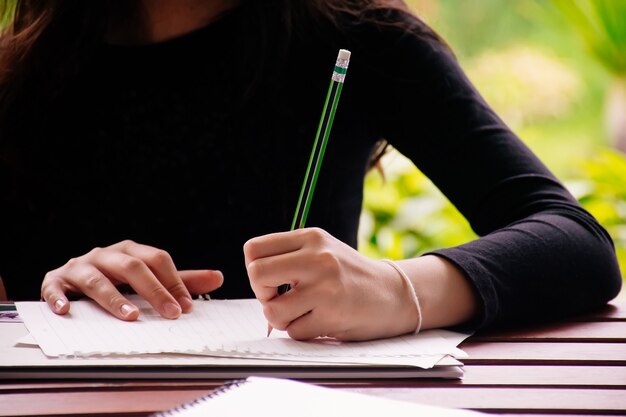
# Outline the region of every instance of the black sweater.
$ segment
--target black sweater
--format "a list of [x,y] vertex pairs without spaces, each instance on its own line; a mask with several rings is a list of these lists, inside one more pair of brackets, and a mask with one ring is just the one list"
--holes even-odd
[[253,297],[245,271],[241,245],[251,237],[289,229],[337,50],[341,47],[353,50],[352,60],[307,224],[320,227],[355,247],[362,200],[363,180],[372,151],[379,138],[384,138],[415,163],[458,208],[481,238],[463,245],[433,252],[457,265],[474,284],[484,309],[475,326],[571,314],[603,304],[620,290],[621,279],[610,237],[481,99],[445,46],[426,37],[355,23],[335,32],[295,37],[284,61],[278,48],[262,52],[270,63],[257,62],[245,33],[243,14],[236,10],[210,26],[178,38],[153,45],[128,47],[103,45],[90,56],[81,70],[48,99],[32,87],[0,134],[0,271],[12,299],[37,299],[44,273],[93,248],[129,239],[169,251],[179,269],[221,269],[226,281],[215,297]]

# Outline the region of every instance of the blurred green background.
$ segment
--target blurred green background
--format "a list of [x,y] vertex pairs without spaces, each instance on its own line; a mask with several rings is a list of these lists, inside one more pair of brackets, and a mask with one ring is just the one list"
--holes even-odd
[[[626,160],[624,152],[617,150],[619,138],[626,138],[626,0],[485,0],[478,1],[442,0],[407,0],[408,4],[449,43],[470,78],[487,101],[509,125],[565,184],[576,197],[608,230],[615,242],[622,271],[626,271]],[[460,244],[476,237],[462,216],[412,164],[393,150],[383,160],[385,179],[375,170],[368,175],[359,238],[359,251],[374,258],[386,257],[395,259],[418,255],[430,249]]]

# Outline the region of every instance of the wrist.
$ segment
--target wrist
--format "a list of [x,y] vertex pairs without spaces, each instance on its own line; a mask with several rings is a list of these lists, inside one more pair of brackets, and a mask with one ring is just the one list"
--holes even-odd
[[398,265],[403,269],[411,281],[419,298],[422,314],[422,329],[446,327],[460,324],[468,321],[478,313],[479,303],[477,293],[469,280],[460,269],[445,259],[434,255],[427,255],[417,258],[398,261]]
[[391,281],[396,285],[393,285],[395,295],[394,300],[400,311],[398,315],[392,318],[393,322],[398,325],[397,334],[401,334],[412,333],[416,334],[421,330],[422,324],[422,314],[419,299],[411,280],[402,268],[394,261],[386,259],[379,261],[385,264],[392,275]]

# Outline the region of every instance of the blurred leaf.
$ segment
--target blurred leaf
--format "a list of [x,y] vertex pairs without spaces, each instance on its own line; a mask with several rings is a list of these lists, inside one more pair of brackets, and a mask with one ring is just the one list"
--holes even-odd
[[617,151],[608,148],[604,148],[599,150],[589,159],[579,163],[579,175],[586,183],[585,192],[578,196],[578,200],[607,230],[614,241],[621,269],[626,271],[626,156]]
[[578,102],[583,92],[583,84],[574,69],[567,66],[558,57],[539,48],[519,44],[502,50],[487,50],[471,60],[468,66],[468,74],[486,100],[510,126],[514,128],[560,117],[569,112],[574,104]]
[[0,0],[0,31],[4,29],[9,24],[12,22],[15,12],[17,1],[15,0]]
[[617,75],[626,75],[626,1],[622,0],[553,0],[553,3],[569,21],[580,35],[590,51],[609,71]]
[[385,168],[386,181],[382,180],[379,173],[374,171],[369,173],[365,182],[366,189],[359,238],[359,250],[369,257],[399,259],[413,257],[430,250],[457,245],[475,238],[467,222],[429,180],[402,156],[394,152],[385,157],[386,161],[393,161],[392,165]]

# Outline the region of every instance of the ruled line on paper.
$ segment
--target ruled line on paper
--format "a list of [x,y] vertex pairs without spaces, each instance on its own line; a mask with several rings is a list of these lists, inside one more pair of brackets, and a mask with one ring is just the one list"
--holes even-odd
[[275,331],[270,338],[266,338],[266,322],[260,303],[255,299],[195,301],[193,313],[181,315],[177,320],[162,319],[145,300],[135,296],[132,300],[142,313],[136,322],[127,322],[116,319],[92,301],[73,301],[69,316],[57,316],[42,302],[22,302],[16,303],[20,316],[46,356],[91,356],[95,355],[177,353],[238,357],[268,358],[330,362],[386,363],[409,362],[431,367],[443,356],[455,353],[462,336],[453,337],[437,331],[426,331],[420,334],[373,341],[344,343],[331,339],[317,339],[310,341],[295,341],[284,332]]

